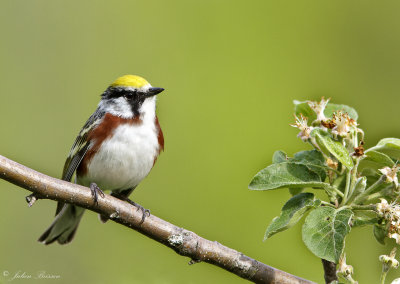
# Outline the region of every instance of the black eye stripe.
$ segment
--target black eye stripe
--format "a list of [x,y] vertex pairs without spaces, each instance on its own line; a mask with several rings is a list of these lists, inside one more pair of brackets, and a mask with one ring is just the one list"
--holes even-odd
[[106,97],[110,99],[113,98],[117,98],[121,97],[132,98],[136,96],[137,92],[137,90],[129,90],[118,88],[109,88],[103,95],[103,97]]

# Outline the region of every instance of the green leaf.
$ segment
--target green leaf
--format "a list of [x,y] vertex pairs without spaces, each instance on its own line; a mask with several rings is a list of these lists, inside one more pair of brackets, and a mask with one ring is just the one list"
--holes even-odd
[[306,219],[302,229],[302,233],[303,241],[310,250],[312,252],[319,257],[333,262],[338,263],[341,254],[342,254],[345,244],[345,238],[351,229],[349,223],[353,215],[352,211],[348,209],[335,209],[331,207],[320,207],[310,212]]
[[305,164],[312,164],[317,165],[324,166],[325,162],[325,160],[323,156],[319,151],[315,150],[310,150],[308,151],[303,151],[297,152],[294,156],[293,161],[299,162]]
[[320,176],[323,182],[326,178],[326,171],[327,167],[325,164],[325,160],[323,156],[319,151],[315,150],[312,150],[308,151],[302,151],[295,154],[294,157],[291,161],[292,162],[300,163],[305,165],[311,170],[315,172]]
[[350,170],[353,166],[353,161],[349,154],[349,153],[345,147],[339,142],[332,139],[328,133],[320,129],[316,128],[311,132],[311,136],[315,138],[317,143],[321,148],[321,150],[325,149],[335,157],[345,166]]
[[378,218],[361,218],[361,217],[353,220],[352,228],[353,227],[359,227],[368,225],[372,225],[376,224],[379,220]]
[[366,160],[369,161],[374,162],[383,166],[387,166],[392,167],[394,164],[393,160],[387,155],[381,152],[370,150],[365,153],[365,158],[364,156],[362,160]]
[[279,151],[275,151],[273,155],[272,161],[274,164],[283,162],[287,162],[288,160],[287,154],[284,152],[280,150]]
[[359,167],[358,170],[361,171],[368,168],[375,170],[375,171],[382,168],[386,166],[391,167],[395,164],[394,163],[392,159],[387,155],[381,152],[380,152],[373,150],[368,150],[360,161]]
[[371,151],[377,151],[383,153],[392,158],[396,160],[400,160],[400,139],[396,138],[385,138],[381,140],[380,140],[377,145],[367,150],[366,153],[368,153]]
[[294,196],[300,193],[305,189],[303,188],[289,188],[289,193],[293,196]]
[[301,114],[306,117],[308,118],[309,122],[310,122],[314,121],[317,117],[316,114],[311,108],[308,104],[308,101],[304,101],[302,102],[295,100],[293,102],[295,106],[295,113],[298,117]]
[[373,230],[374,235],[376,239],[380,244],[385,245],[385,239],[387,235],[387,231],[383,226],[379,225],[374,225]]
[[[348,113],[349,117],[355,120],[359,119],[358,118],[358,115],[355,109],[346,105],[343,105],[328,103],[324,111],[324,115],[328,118],[332,118],[333,113],[340,110],[341,111]],[[295,104],[295,114],[298,115],[302,114],[304,116],[308,118],[310,122],[314,121],[316,119],[316,115],[315,113],[308,104],[308,101],[305,101],[301,102],[296,100],[292,102]]]
[[310,170],[306,165],[295,163],[287,162],[283,162],[285,163],[273,164],[269,166],[257,173],[249,185],[249,189],[256,190],[267,190],[291,187],[289,188],[308,187],[315,187],[324,188],[329,187],[329,184],[322,182],[321,177],[315,172]]
[[307,210],[313,206],[314,202],[314,194],[310,193],[301,193],[294,196],[286,202],[282,209],[280,216],[274,218],[271,223],[268,227],[265,233],[264,241],[273,235],[277,233],[285,230],[291,227],[297,223],[307,211]]
[[356,197],[357,196],[361,193],[365,191],[367,184],[367,177],[363,176],[356,180],[356,182],[354,186],[353,192],[351,192],[351,194],[348,199],[348,203],[350,204]]

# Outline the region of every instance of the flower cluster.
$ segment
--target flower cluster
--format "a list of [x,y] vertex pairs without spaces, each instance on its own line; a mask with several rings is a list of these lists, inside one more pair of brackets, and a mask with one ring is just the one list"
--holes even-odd
[[333,127],[332,132],[335,135],[342,137],[346,137],[350,131],[350,127],[353,126],[357,126],[357,124],[354,120],[350,118],[348,114],[341,111],[337,111],[337,112],[333,114],[332,122],[333,122],[335,126]]
[[395,239],[397,244],[400,244],[400,205],[394,202],[392,203],[388,203],[386,199],[381,199],[381,202],[376,205],[376,209],[379,216],[384,218],[387,222],[388,226],[388,237],[391,238]]
[[[392,268],[397,269],[399,266],[399,261],[395,259],[396,253],[396,246],[390,253],[389,255],[381,255],[379,258],[379,259],[383,264],[383,270],[386,271],[387,271]],[[392,283],[394,283],[393,281]]]
[[[356,121],[349,116],[348,113],[342,110],[338,110],[333,114],[331,118],[325,116],[325,111],[330,99],[326,99],[322,97],[320,102],[314,101],[306,101],[311,110],[316,114],[317,118],[310,125],[316,126],[320,126],[323,130],[330,129],[335,138],[338,136],[341,137],[348,137],[350,134],[352,129],[358,130]],[[300,118],[295,115],[296,123],[291,125],[300,129],[301,131],[298,136],[304,141],[306,141],[310,138],[309,135],[313,127],[307,125],[307,118],[300,114]]]

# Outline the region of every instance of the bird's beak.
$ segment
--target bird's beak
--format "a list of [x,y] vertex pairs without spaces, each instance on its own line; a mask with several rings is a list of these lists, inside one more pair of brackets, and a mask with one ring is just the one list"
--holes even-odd
[[149,97],[152,96],[156,95],[162,92],[163,91],[165,90],[162,88],[156,87],[152,87],[150,88],[149,88],[146,95]]

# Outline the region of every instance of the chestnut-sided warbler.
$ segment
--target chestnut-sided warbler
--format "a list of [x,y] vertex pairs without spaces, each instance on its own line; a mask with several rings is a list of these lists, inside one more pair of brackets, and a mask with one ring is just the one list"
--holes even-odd
[[[120,199],[130,202],[143,212],[142,223],[149,211],[136,203],[127,198],[136,187],[148,174],[154,165],[159,154],[164,149],[164,138],[156,114],[156,95],[165,89],[153,87],[142,77],[131,75],[126,75],[119,78],[109,86],[101,96],[101,100],[96,110],[86,122],[75,141],[66,160],[62,176],[62,180],[71,181],[74,174],[76,183],[90,187],[96,203],[99,195],[104,196],[104,194],[100,189],[111,190],[111,195]],[[50,244],[57,240],[61,244],[69,243],[73,238],[85,209],[69,204],[58,202],[55,220],[38,240],[45,244]],[[108,216],[99,216],[104,223]]]

